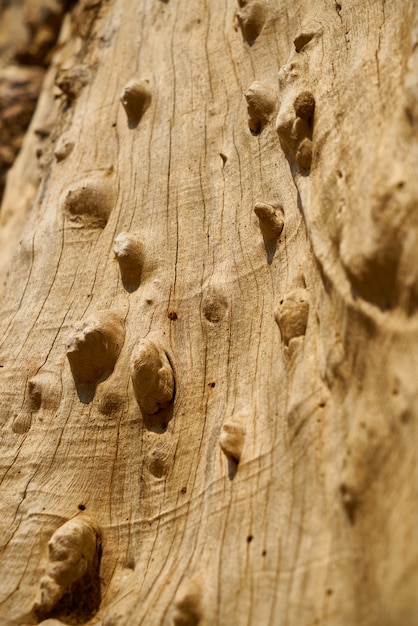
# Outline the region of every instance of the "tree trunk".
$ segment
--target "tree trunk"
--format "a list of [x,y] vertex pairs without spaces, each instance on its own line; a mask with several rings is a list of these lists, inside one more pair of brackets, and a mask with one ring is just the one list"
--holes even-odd
[[418,11],[413,0],[227,0],[83,0],[67,15],[32,123],[9,179],[1,214],[2,272],[9,272],[0,311],[1,521],[0,625],[204,626],[413,625],[418,623],[417,431],[418,179]]

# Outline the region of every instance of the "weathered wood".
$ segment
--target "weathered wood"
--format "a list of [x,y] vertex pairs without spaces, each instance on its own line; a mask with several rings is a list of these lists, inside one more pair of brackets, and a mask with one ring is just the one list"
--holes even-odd
[[[418,620],[417,454],[418,228],[417,212],[418,50],[417,7],[410,1],[200,0],[85,0],[67,17],[37,112],[6,192],[7,207],[25,182],[24,163],[34,163],[35,128],[46,118],[53,131],[43,139],[39,186],[22,231],[3,224],[0,234],[17,250],[12,263],[7,249],[1,248],[3,268],[11,267],[0,310],[1,540],[0,624],[10,626],[76,624],[127,625],[414,625]],[[25,213],[17,206],[12,221]]]

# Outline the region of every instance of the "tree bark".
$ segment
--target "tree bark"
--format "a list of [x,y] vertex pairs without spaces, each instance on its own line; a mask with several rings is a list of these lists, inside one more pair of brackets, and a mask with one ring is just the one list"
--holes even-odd
[[124,625],[413,625],[418,622],[417,437],[418,178],[418,12],[413,0],[321,0],[84,0],[66,18],[31,127],[9,178],[0,217],[2,271],[9,274],[0,307],[1,527],[0,623],[9,626],[76,624]]

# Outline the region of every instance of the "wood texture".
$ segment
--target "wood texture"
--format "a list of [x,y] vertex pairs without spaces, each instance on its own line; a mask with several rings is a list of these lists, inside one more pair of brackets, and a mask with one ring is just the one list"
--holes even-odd
[[[8,183],[0,230],[3,270],[10,268],[0,309],[1,529],[0,623],[5,626],[84,624],[107,626],[147,625],[412,626],[418,622],[417,433],[418,248],[417,239],[418,20],[414,1],[309,0],[85,0],[67,17],[25,145]],[[32,203],[11,207],[30,178],[37,195]],[[43,139],[33,133],[47,120],[53,131]],[[42,140],[42,154],[34,181],[34,151]]]

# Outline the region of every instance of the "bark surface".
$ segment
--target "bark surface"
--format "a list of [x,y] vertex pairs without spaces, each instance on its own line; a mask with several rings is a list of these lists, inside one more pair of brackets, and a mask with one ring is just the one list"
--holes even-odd
[[412,626],[418,622],[417,376],[418,235],[418,11],[413,0],[318,0],[84,0],[66,17],[34,118],[9,179],[0,216],[0,255],[6,284],[0,306],[0,419],[1,423],[0,626],[131,625]]

